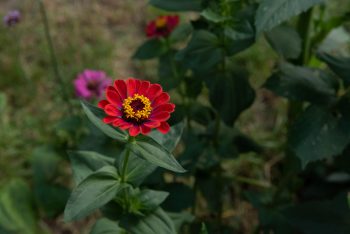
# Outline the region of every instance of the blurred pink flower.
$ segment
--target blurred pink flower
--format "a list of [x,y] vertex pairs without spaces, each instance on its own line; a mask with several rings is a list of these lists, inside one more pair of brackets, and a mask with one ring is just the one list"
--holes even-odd
[[80,73],[74,81],[75,91],[76,91],[76,95],[81,98],[87,100],[94,99],[92,98],[100,99],[102,98],[105,90],[108,86],[112,84],[112,79],[108,78],[105,72],[96,70],[89,70],[87,69]]
[[21,13],[17,10],[13,10],[6,13],[8,14],[4,16],[3,21],[6,26],[10,27],[15,25],[20,22],[21,18]]

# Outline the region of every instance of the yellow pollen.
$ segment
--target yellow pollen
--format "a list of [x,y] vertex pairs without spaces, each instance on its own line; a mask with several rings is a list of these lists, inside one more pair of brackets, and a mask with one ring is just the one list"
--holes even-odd
[[[152,109],[151,105],[151,101],[146,97],[142,95],[136,94],[135,94],[131,97],[126,98],[123,102],[123,111],[125,115],[126,118],[131,119],[138,121],[146,119],[150,116]],[[140,107],[140,103],[141,104],[141,108]],[[141,109],[139,109],[136,107],[138,107]]]
[[158,19],[157,17],[155,24],[156,22],[156,27],[159,28],[164,28],[162,27],[166,26],[167,21],[166,17],[159,17]]

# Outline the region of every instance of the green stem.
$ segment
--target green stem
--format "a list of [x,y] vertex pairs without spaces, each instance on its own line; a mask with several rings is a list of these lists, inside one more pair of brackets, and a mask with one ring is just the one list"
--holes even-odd
[[127,147],[126,151],[125,155],[126,153],[123,163],[123,165],[121,177],[121,181],[122,183],[126,182],[126,173],[129,159],[130,153],[130,149],[128,148]]
[[70,108],[71,106],[69,99],[69,96],[64,83],[63,79],[60,74],[58,66],[57,58],[53,44],[52,38],[50,33],[50,29],[47,15],[45,6],[42,0],[37,0],[39,5],[41,15],[44,26],[45,35],[48,45],[51,61],[53,66],[53,70],[56,81],[60,86],[62,94],[63,99],[67,104]]
[[298,25],[298,31],[303,41],[302,50],[303,51],[297,62],[299,66],[300,65],[306,65],[309,63],[311,51],[311,35],[313,28],[313,8],[312,8],[307,11],[301,14],[299,18]]

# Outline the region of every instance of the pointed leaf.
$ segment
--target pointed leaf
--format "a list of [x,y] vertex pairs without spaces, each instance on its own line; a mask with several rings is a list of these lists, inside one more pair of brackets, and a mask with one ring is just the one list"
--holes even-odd
[[298,58],[301,52],[302,46],[302,41],[297,31],[292,27],[286,25],[282,25],[274,28],[265,35],[267,40],[273,49],[281,56],[286,59],[291,58],[295,59]]
[[175,172],[185,172],[185,169],[179,164],[171,153],[166,149],[151,138],[146,136],[138,136],[135,140],[127,145],[132,152],[136,155],[156,165]]
[[324,2],[324,0],[262,0],[259,5],[255,21],[256,28],[258,33],[263,31],[267,31],[278,25],[292,17],[297,15],[307,10],[313,6]]
[[115,167],[109,166],[105,166],[94,173],[90,175],[84,180],[73,190],[71,195],[68,201],[65,209],[64,216],[65,221],[70,221],[79,219],[88,215],[97,209],[101,207],[106,204],[114,198],[124,187],[120,182],[118,174]]
[[148,40],[141,45],[134,54],[133,57],[133,59],[145,60],[155,58],[161,56],[166,50],[161,40],[157,39],[150,39],[152,40]]
[[172,126],[171,127],[170,131],[166,134],[163,134],[158,131],[152,131],[148,136],[152,138],[158,143],[164,147],[170,152],[172,152],[175,148],[181,139],[184,128],[184,122],[181,122],[177,124]]
[[104,123],[101,118],[105,115],[104,114],[103,110],[99,109],[99,108],[87,103],[83,102],[81,102],[84,111],[87,116],[92,123],[99,129],[108,136],[121,142],[126,142],[128,138],[128,134],[126,132],[119,129],[114,128],[109,125]]
[[279,67],[279,71],[272,75],[267,81],[264,85],[267,88],[279,95],[295,101],[306,101],[323,105],[326,105],[332,103],[336,100],[336,90],[333,84],[333,77],[332,77],[320,70],[317,70],[304,67],[295,66],[291,64],[286,63],[282,63]]
[[118,222],[110,220],[106,218],[101,218],[96,222],[92,228],[90,234],[126,234],[125,230],[120,227],[119,228]]
[[350,57],[347,58],[343,57],[335,57],[329,54],[325,53],[319,53],[318,56],[321,60],[325,62],[334,73],[335,73],[343,80],[345,87],[349,87],[350,85]]
[[96,152],[88,151],[69,151],[68,153],[70,160],[72,164],[73,174],[74,180],[76,184],[77,185],[88,176],[91,174],[104,166],[111,165],[113,165],[114,160],[111,158],[103,155]]
[[137,234],[162,234],[175,234],[177,233],[174,224],[167,214],[160,208],[158,208],[158,209],[146,216],[141,218],[131,218],[121,223],[121,225],[127,229],[130,233]]

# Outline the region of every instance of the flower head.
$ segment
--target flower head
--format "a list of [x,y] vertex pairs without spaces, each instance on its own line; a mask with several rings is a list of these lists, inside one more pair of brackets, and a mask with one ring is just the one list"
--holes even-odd
[[146,33],[147,37],[152,38],[166,37],[169,36],[179,23],[179,16],[175,15],[173,16],[160,16],[154,20],[148,23],[147,27],[146,28]]
[[91,100],[89,99],[95,98],[99,99],[103,97],[103,93],[107,86],[111,85],[112,83],[112,79],[108,78],[105,73],[106,72],[101,71],[89,70],[84,70],[81,74],[80,73],[74,81],[74,82],[76,94],[77,96],[82,98],[86,100]]
[[18,22],[19,24],[20,18],[21,20],[21,15],[19,11],[17,10],[13,10],[6,13],[8,14],[4,16],[3,21],[6,26],[10,27],[16,25]]
[[166,121],[170,118],[170,114],[174,111],[176,105],[169,103],[170,97],[167,92],[163,92],[162,87],[158,84],[152,84],[148,81],[144,81],[132,78],[125,80],[116,80],[113,86],[109,86],[106,90],[106,96],[107,100],[103,100],[99,102],[98,106],[103,109],[107,115],[103,120],[105,124],[111,124],[124,130],[128,129],[130,136],[135,136],[141,133],[145,135],[149,133],[153,128],[157,128],[161,133],[165,134],[170,130],[170,126]]

